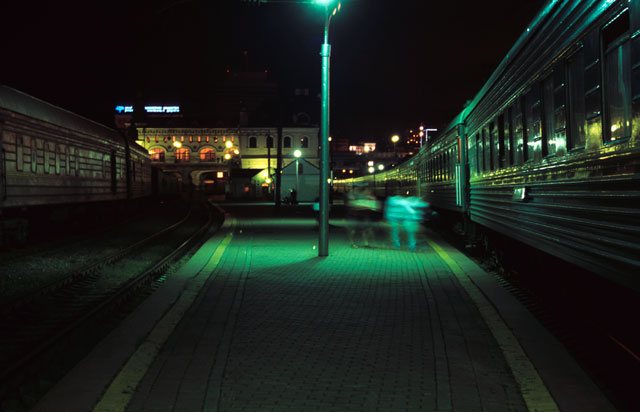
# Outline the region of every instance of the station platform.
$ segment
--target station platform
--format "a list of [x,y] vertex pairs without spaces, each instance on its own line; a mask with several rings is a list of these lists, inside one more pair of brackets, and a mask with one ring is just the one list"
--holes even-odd
[[349,223],[339,217],[330,219],[329,257],[318,257],[318,230],[309,205],[288,206],[277,212],[271,204],[222,204],[228,218],[191,259],[100,344],[37,404],[36,411],[460,411],[615,411],[614,407],[564,349],[495,279],[429,229],[420,233],[418,251],[393,250],[382,222],[377,228],[377,236],[369,247],[351,248],[343,226]]

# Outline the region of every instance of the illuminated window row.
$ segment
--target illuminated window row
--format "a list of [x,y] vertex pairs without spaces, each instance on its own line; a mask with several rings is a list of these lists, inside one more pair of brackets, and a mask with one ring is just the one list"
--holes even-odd
[[[258,137],[250,136],[247,140],[247,148],[258,148]],[[292,148],[292,137],[286,135],[283,139],[283,148]],[[265,140],[265,146],[263,147],[270,148],[274,148],[274,138],[271,136],[267,136]],[[300,138],[300,143],[299,148],[309,148],[309,138],[307,137]]]
[[[204,148],[199,151],[199,155],[200,161],[212,162],[217,160],[220,161],[221,157],[217,158],[216,155],[216,151],[212,148]],[[153,148],[149,150],[150,158],[152,161],[165,162],[165,150],[161,148]],[[179,161],[190,161],[191,157],[191,151],[186,148],[178,148],[175,152],[175,159]]]
[[[219,143],[219,137],[215,135],[212,139],[208,136],[189,136],[186,138],[183,136],[175,137],[177,136],[166,136],[162,137],[158,136],[146,136],[146,142],[150,143],[155,140],[155,143],[160,143],[160,141],[164,142],[164,143],[177,141],[184,142],[187,140],[191,143],[196,142],[207,142],[213,141],[213,143]],[[220,141],[225,142],[229,140],[232,142],[235,140],[235,136],[230,136],[227,140],[227,136],[222,136]]]

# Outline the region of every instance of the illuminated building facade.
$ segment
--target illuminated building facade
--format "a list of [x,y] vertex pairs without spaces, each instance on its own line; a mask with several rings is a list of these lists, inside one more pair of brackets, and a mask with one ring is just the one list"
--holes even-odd
[[[278,129],[269,127],[225,128],[137,128],[137,142],[149,152],[152,162],[166,171],[173,171],[181,177],[183,182],[191,184],[193,189],[229,194],[235,197],[251,197],[265,194],[265,190],[253,186],[267,184],[267,192],[271,193],[277,164],[278,150]],[[300,150],[302,159],[317,167],[319,164],[318,127],[285,127],[282,132],[282,168],[295,161],[294,150]],[[246,190],[248,184],[250,190]]]

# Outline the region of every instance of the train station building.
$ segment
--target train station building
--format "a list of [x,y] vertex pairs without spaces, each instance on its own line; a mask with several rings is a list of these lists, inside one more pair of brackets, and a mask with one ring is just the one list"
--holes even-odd
[[[124,102],[116,106],[115,122],[117,127],[124,131],[149,152],[152,163],[165,171],[174,172],[181,180],[185,189],[201,190],[228,198],[273,198],[279,169],[282,173],[296,160],[299,167],[298,178],[311,182],[309,174],[317,174],[314,170],[319,168],[319,129],[311,114],[317,112],[317,103],[307,88],[294,88],[284,100],[280,95],[279,86],[270,79],[267,72],[228,71],[218,85],[207,97],[207,101],[194,105],[183,107],[178,102],[167,99],[145,99],[138,97],[135,102]],[[288,181],[281,189],[285,194],[294,186]]]
[[[166,171],[172,171],[181,177],[183,183],[191,185],[194,189],[206,191],[219,195],[223,194],[236,198],[250,198],[271,197],[275,188],[275,179],[278,166],[278,129],[269,127],[211,128],[137,128],[137,143],[147,149],[154,164]],[[316,177],[319,166],[318,127],[288,127],[282,129],[281,146],[281,167],[283,171],[298,160],[299,170],[299,179],[304,180],[306,185],[313,185],[312,175]],[[282,189],[285,193],[293,184],[286,178]],[[300,152],[300,158],[295,157],[296,150]]]

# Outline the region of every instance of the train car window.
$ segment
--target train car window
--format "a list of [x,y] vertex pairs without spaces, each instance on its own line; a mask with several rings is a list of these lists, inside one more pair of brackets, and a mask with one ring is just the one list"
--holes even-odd
[[64,150],[65,156],[65,164],[64,162],[65,173],[66,175],[70,175],[70,150],[68,146],[65,146]]
[[449,180],[450,154],[449,150],[446,150],[444,153],[444,179],[445,181]]
[[605,125],[604,130],[605,142],[612,142],[631,137],[631,78],[630,67],[629,14],[626,10],[602,30],[602,41],[604,52],[604,75]]
[[435,161],[432,157],[430,160],[430,178],[431,182],[435,182]]
[[525,138],[526,140],[524,154],[526,160],[532,159],[536,161],[540,160],[542,156],[541,149],[542,144],[541,113],[540,87],[536,83],[525,96]]
[[491,156],[491,147],[490,136],[489,131],[486,125],[482,130],[482,135],[483,145],[482,143],[483,161],[482,170],[485,172],[492,170],[491,161],[492,161]]
[[55,171],[56,175],[60,175],[61,171],[61,167],[60,160],[62,152],[62,149],[60,145],[54,144],[55,158]]
[[18,171],[22,172],[24,168],[24,140],[23,136],[16,136],[16,171]]
[[569,58],[567,62],[567,75],[569,103],[569,140],[568,144],[570,149],[580,148],[585,146],[586,138],[586,117],[585,98],[584,75],[584,51],[580,50]]
[[554,96],[554,76],[551,74],[543,80],[542,85],[542,138],[543,140],[541,149],[543,156],[555,154],[556,148],[554,136],[555,135]]
[[257,138],[255,137],[249,137],[248,144],[247,148],[257,148]]
[[480,164],[479,157],[479,153],[480,137],[478,132],[470,140],[470,154],[469,158],[471,163],[470,168],[474,173],[475,176],[478,176],[480,172],[479,166]]
[[498,118],[498,145],[499,167],[505,167],[511,164],[509,157],[510,149],[510,137],[508,115],[508,110],[501,114]]
[[40,146],[40,139],[34,137],[32,138],[31,139],[31,172],[36,173],[38,173],[38,161],[39,153],[40,151],[38,146]]
[[498,169],[501,167],[500,162],[500,143],[497,122],[493,121],[489,126],[491,145],[492,171]]
[[[565,78],[566,72],[564,65],[564,61],[560,61],[554,70],[554,84],[553,99],[554,103],[553,138],[553,144],[556,155],[562,155],[566,154],[567,142],[567,115],[566,110],[567,90]],[[551,152],[551,148],[549,148],[549,152]]]
[[512,107],[512,120],[514,151],[513,157],[514,161],[514,164],[522,164],[525,159],[525,147],[524,122],[522,108],[522,102],[521,98],[516,98]]
[[44,140],[43,143],[43,165],[44,173],[49,174],[51,173],[51,161],[52,153],[54,156],[55,152],[55,146],[52,152],[51,147],[51,146],[48,141]]

